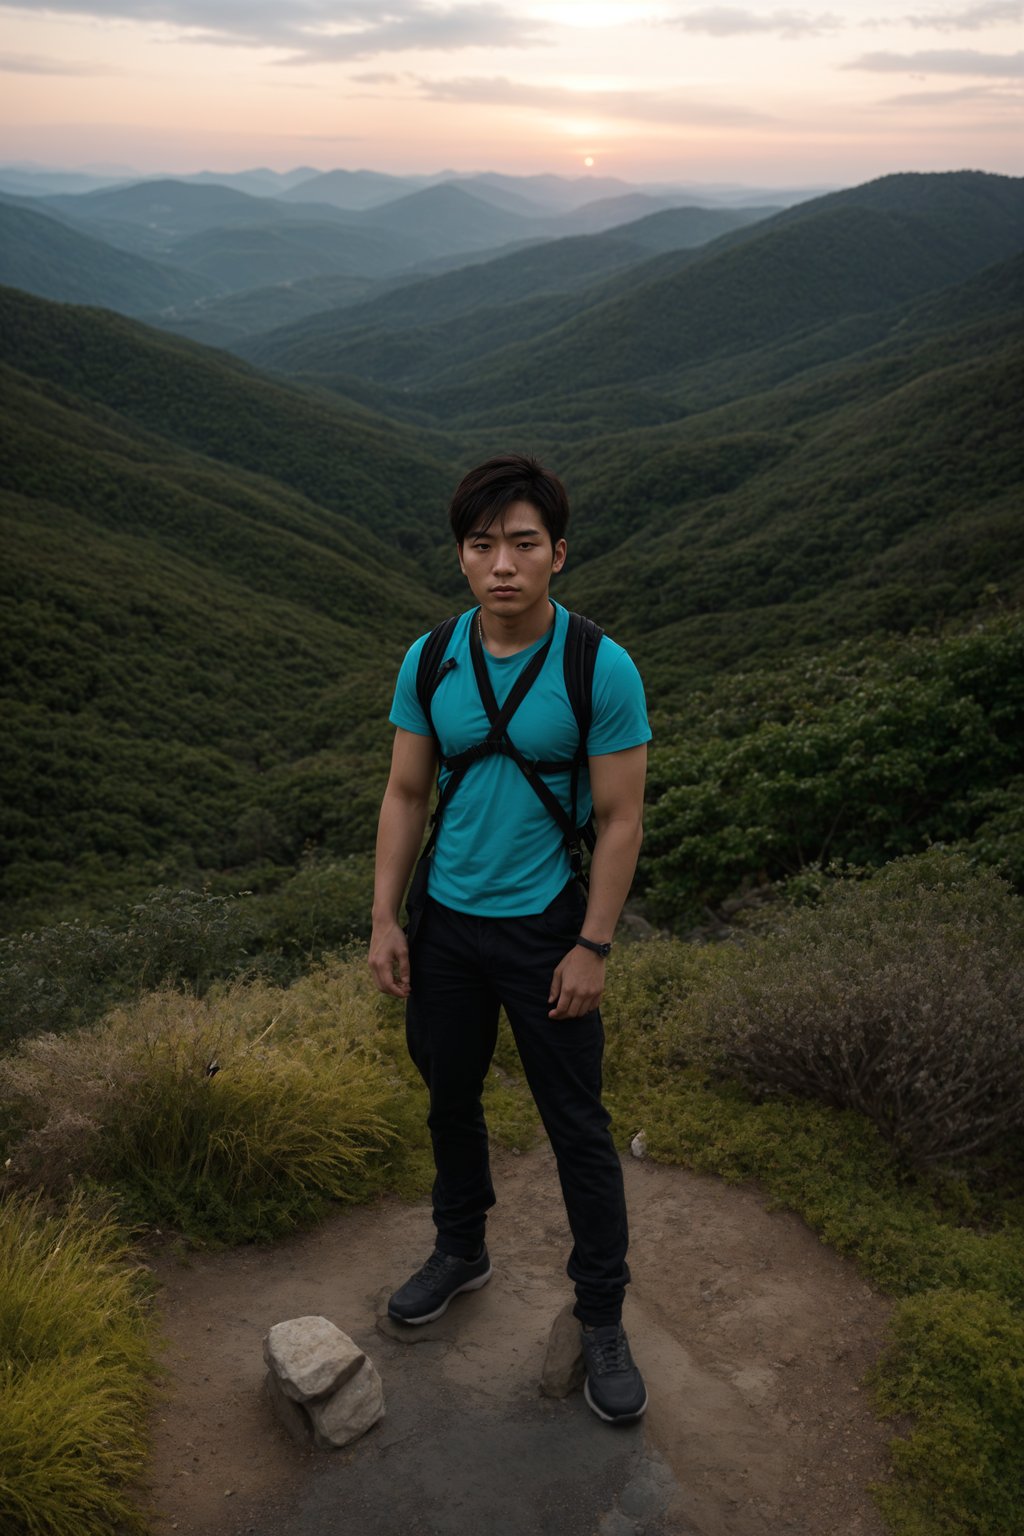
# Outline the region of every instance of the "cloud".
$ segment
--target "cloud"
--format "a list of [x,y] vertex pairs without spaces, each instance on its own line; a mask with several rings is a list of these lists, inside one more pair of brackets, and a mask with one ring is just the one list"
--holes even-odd
[[427,99],[444,102],[515,106],[588,118],[623,118],[680,124],[744,125],[773,122],[774,118],[744,108],[697,101],[687,97],[686,91],[581,91],[553,85],[533,85],[501,77],[491,78],[472,77],[443,80],[417,80],[419,94]]
[[[204,43],[288,51],[284,62],[303,63],[366,58],[382,53],[431,48],[450,51],[474,47],[528,46],[542,41],[547,24],[534,18],[518,17],[491,0],[437,5],[426,0],[386,0],[381,4],[360,0],[245,0],[140,0],[47,0],[47,12],[171,27]],[[0,11],[24,9],[0,0]]]
[[385,10],[382,19],[360,23],[341,31],[327,30],[306,33],[301,47],[282,62],[291,63],[316,63],[328,60],[355,60],[403,50],[452,51],[475,47],[493,48],[535,45],[542,40],[543,24],[518,18],[492,4],[458,5],[445,9],[414,5]]
[[90,76],[107,75],[117,72],[107,68],[92,64],[78,64],[30,55],[0,54],[0,73],[60,76]]
[[845,69],[887,73],[940,74],[976,76],[1009,79],[1024,77],[1024,51],[1006,55],[981,53],[974,49],[921,51],[905,54],[879,52],[864,55],[842,66]]
[[668,19],[668,24],[677,26],[687,31],[721,37],[770,33],[790,38],[821,35],[841,30],[845,24],[842,17],[829,13],[811,15],[802,11],[782,10],[761,14],[745,9],[723,6],[714,6],[682,13]]
[[943,13],[937,12],[904,16],[898,20],[914,28],[949,31],[962,30],[979,30],[986,27],[1017,23],[1024,20],[1024,0],[983,0],[962,10]]
[[987,105],[1009,104],[1019,108],[1024,102],[1024,92],[1009,87],[987,86],[969,86],[956,89],[930,91],[910,92],[882,99],[881,106],[916,107],[952,106],[961,103],[981,103]]

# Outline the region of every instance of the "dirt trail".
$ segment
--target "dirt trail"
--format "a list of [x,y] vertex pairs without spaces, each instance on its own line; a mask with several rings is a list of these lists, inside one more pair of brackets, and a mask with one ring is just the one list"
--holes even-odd
[[[540,1398],[537,1384],[550,1324],[571,1293],[562,1268],[570,1245],[552,1157],[541,1149],[496,1160],[498,1200],[488,1231],[495,1276],[484,1290],[455,1299],[442,1320],[414,1331],[415,1344],[401,1343],[374,1328],[379,1303],[430,1251],[432,1232],[427,1206],[389,1201],[340,1213],[321,1230],[268,1247],[159,1262],[169,1388],[157,1412],[150,1492],[157,1536],[473,1536],[883,1536],[867,1489],[885,1470],[887,1433],[872,1417],[860,1380],[879,1350],[889,1306],[793,1215],[767,1212],[757,1194],[681,1170],[626,1160],[633,1277],[625,1320],[650,1391],[650,1409],[639,1427],[611,1427],[595,1419],[578,1394],[562,1403]],[[262,1390],[261,1340],[274,1321],[320,1313],[351,1334],[371,1355],[383,1376],[388,1415],[359,1442],[330,1455],[301,1451],[277,1428]]]

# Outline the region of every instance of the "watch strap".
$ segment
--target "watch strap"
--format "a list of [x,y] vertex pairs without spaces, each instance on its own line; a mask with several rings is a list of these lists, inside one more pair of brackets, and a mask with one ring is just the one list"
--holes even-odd
[[604,958],[608,956],[611,950],[612,946],[611,942],[597,942],[580,936],[575,940],[576,944],[586,948]]

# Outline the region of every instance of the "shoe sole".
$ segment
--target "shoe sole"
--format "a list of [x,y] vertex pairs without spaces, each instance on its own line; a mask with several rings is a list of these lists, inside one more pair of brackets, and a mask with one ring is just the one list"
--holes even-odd
[[412,1326],[417,1326],[425,1324],[437,1319],[446,1311],[451,1301],[456,1295],[481,1288],[489,1281],[493,1274],[493,1270],[490,1266],[485,1274],[473,1278],[451,1292],[439,1308],[428,1314],[412,1317],[406,1317],[393,1313],[389,1307],[388,1315],[393,1321]]
[[648,1407],[648,1397],[645,1389],[644,1401],[640,1408],[631,1413],[614,1415],[607,1413],[596,1404],[591,1396],[589,1378],[586,1379],[584,1387],[584,1397],[588,1405],[595,1414],[605,1422],[618,1424],[634,1422],[642,1416]]

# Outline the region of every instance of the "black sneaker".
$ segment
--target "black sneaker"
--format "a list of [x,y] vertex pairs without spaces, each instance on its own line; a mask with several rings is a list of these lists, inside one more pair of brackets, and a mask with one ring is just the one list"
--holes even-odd
[[482,1287],[491,1278],[492,1270],[485,1245],[477,1258],[471,1260],[435,1251],[421,1268],[390,1297],[387,1314],[395,1321],[415,1325],[427,1323],[443,1315],[453,1295]]
[[647,1392],[640,1372],[633,1361],[625,1331],[621,1323],[581,1329],[586,1375],[584,1395],[589,1406],[602,1419],[608,1422],[628,1422],[638,1419],[647,1408]]

